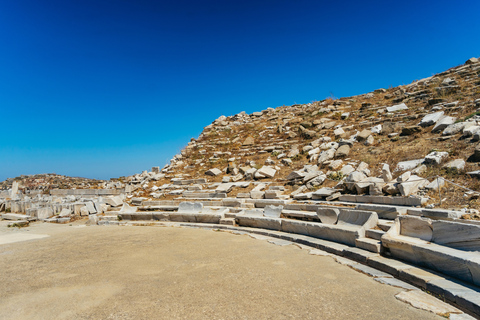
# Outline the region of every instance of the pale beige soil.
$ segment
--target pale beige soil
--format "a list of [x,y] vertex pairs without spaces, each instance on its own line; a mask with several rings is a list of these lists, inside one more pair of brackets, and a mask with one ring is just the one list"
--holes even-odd
[[282,247],[244,235],[234,235],[229,233],[173,227],[104,227],[100,226],[80,227],[80,221],[72,226],[37,223],[21,230],[10,230],[0,223],[0,235],[17,233],[50,234],[47,238],[0,245],[0,319],[287,319],[441,319],[432,313],[415,309],[393,297],[400,289],[378,283],[369,277],[337,263],[330,257],[314,256],[294,245]]

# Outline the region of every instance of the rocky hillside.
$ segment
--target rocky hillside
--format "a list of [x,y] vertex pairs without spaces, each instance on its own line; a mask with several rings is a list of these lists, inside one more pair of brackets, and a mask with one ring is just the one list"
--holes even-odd
[[73,188],[80,189],[101,188],[105,188],[107,184],[105,181],[78,177],[70,177],[52,173],[48,174],[24,175],[17,177],[8,179],[0,183],[0,190],[4,190],[11,189],[14,183],[16,183],[19,189],[26,193],[35,192],[47,192],[52,189],[60,189]]
[[[291,197],[298,199],[325,198],[333,201],[341,194],[396,195],[422,197],[424,205],[463,208],[477,208],[478,175],[480,152],[476,142],[480,139],[480,61],[473,57],[464,64],[407,85],[386,89],[381,88],[362,95],[337,99],[328,99],[305,104],[271,108],[250,114],[243,112],[230,116],[222,116],[206,127],[198,138],[193,140],[162,169],[157,168],[124,179],[137,196],[170,199],[196,191],[207,192],[194,179],[204,179],[209,182],[222,182],[232,187],[224,187],[228,196],[251,197],[251,192],[258,184],[243,184],[238,182],[259,181],[277,185],[276,197]],[[209,186],[218,192],[219,183]],[[189,184],[194,186],[180,188]]]

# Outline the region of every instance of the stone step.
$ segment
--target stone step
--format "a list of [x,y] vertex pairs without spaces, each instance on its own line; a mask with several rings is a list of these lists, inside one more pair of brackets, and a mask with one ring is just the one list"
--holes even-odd
[[2,219],[7,220],[26,220],[31,219],[31,217],[27,215],[11,213],[5,213],[1,215]]
[[118,221],[118,215],[107,215],[103,216],[98,216],[99,220],[102,221]]
[[221,220],[220,218],[219,224],[226,225],[230,225],[234,226],[235,224],[235,219],[233,218],[222,218]]
[[385,234],[385,231],[381,230],[373,229],[370,229],[366,230],[365,234],[367,238],[375,239],[376,240],[380,240],[382,235]]
[[344,202],[361,203],[380,204],[398,206],[420,206],[428,200],[425,198],[408,197],[396,196],[382,196],[360,195],[343,195],[339,197],[339,200]]
[[377,226],[384,231],[387,232],[394,223],[394,221],[390,220],[379,219]]
[[366,238],[359,238],[355,240],[356,247],[372,252],[376,253],[380,253],[382,248],[381,241],[374,239],[368,238],[364,237]]
[[319,217],[318,216],[315,212],[307,211],[293,210],[289,210],[283,209],[282,212],[283,216],[287,218],[296,219],[306,220],[311,221],[320,221]]

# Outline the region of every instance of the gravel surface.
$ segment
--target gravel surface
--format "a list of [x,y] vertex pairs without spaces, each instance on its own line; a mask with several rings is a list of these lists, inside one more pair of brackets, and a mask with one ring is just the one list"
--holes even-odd
[[294,245],[279,246],[247,236],[206,230],[170,227],[145,227],[83,226],[78,222],[70,226],[38,223],[19,230],[0,225],[0,235],[22,233],[51,235],[45,238],[0,245],[0,319],[390,319],[442,319],[432,313],[416,309],[394,298],[402,289],[378,283],[369,277],[337,263],[330,257],[314,256]]

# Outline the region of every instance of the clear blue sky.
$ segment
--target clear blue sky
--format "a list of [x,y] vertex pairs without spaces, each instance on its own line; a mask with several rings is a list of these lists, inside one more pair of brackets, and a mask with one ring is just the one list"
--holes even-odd
[[1,0],[0,5],[0,118],[3,124],[0,139],[0,181],[17,175],[53,172],[67,175],[106,179],[136,173],[156,165],[162,166],[185,146],[191,137],[197,137],[205,126],[221,115],[231,115],[244,111],[249,113],[267,108],[321,100],[331,95],[339,97],[366,93],[377,88],[406,84],[463,63],[467,58],[480,56],[480,1],[257,1],[39,0]]

